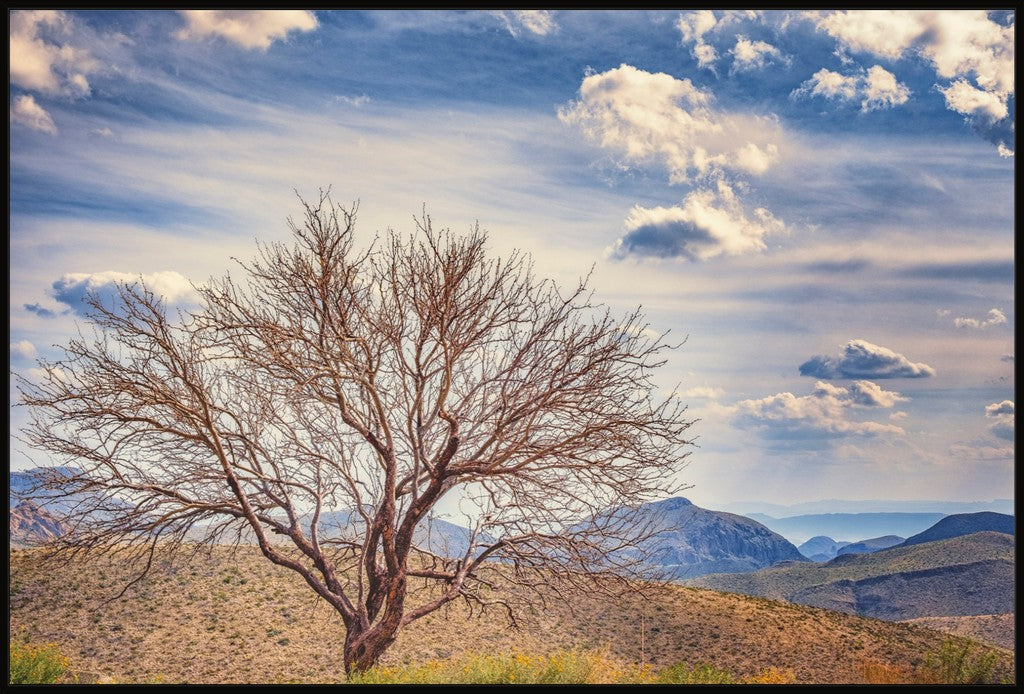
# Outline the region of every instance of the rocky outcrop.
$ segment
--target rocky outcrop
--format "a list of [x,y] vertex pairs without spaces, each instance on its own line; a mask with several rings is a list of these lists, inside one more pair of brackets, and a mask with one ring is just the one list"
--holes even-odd
[[68,525],[43,508],[30,501],[23,501],[9,511],[11,544],[34,545],[44,543],[66,534],[69,529]]

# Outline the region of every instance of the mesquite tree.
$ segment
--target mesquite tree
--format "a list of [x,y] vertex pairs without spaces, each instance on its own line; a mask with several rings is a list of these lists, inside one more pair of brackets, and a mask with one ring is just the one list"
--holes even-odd
[[[534,275],[529,257],[517,252],[503,259],[488,257],[479,227],[462,236],[435,229],[424,212],[411,236],[389,231],[361,251],[353,241],[357,205],[338,206],[323,191],[315,203],[302,202],[303,219],[289,221],[291,243],[258,244],[254,259],[239,263],[242,279],[227,275],[198,287],[198,309],[170,314],[164,302],[141,283],[120,284],[115,302],[91,297],[87,331],[67,343],[60,361],[39,363],[45,376],[18,386],[32,416],[22,440],[64,464],[46,478],[47,494],[66,495],[65,515],[74,530],[59,540],[61,553],[118,552],[136,562],[138,579],[151,567],[155,554],[218,544],[256,543],[267,560],[295,572],[340,615],[345,627],[344,660],[347,672],[372,666],[404,626],[459,598],[479,607],[499,603],[514,621],[516,605],[494,590],[498,583],[535,598],[611,575],[622,582],[641,575],[635,546],[650,530],[627,510],[675,491],[675,474],[686,462],[690,421],[676,398],[661,398],[650,377],[671,347],[648,331],[639,310],[621,318],[593,303],[585,280],[568,293]],[[429,543],[434,508],[446,494],[470,505],[465,539],[453,553]]]

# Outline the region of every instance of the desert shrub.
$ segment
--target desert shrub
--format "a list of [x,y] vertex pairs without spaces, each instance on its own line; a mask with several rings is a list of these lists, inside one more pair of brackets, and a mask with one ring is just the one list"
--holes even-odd
[[348,682],[354,684],[576,684],[633,683],[651,681],[650,668],[624,665],[612,660],[602,653],[579,651],[563,651],[547,655],[471,655],[444,661],[430,661],[424,664],[392,668],[378,666],[349,677]]
[[10,641],[9,646],[9,684],[50,684],[59,682],[67,675],[69,666],[68,658],[61,653],[55,644],[35,645]]
[[910,668],[891,665],[892,664],[871,660],[865,660],[860,663],[858,669],[865,683],[870,684],[909,684],[915,681],[914,672]]
[[740,684],[791,684],[796,682],[795,674],[790,669],[782,670],[771,666],[758,675],[741,678]]
[[732,684],[736,681],[730,672],[717,668],[707,663],[698,663],[691,667],[684,663],[679,663],[668,667],[658,672],[655,678],[656,683],[663,684]]
[[918,674],[918,681],[923,683],[946,684],[994,684],[1000,682],[996,672],[999,657],[996,652],[976,647],[966,640],[958,642],[952,639],[946,639],[938,651],[926,655],[925,661]]

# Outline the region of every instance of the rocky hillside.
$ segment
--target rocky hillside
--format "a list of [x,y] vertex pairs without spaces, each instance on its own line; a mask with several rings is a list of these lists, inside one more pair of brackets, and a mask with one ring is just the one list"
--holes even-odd
[[991,531],[1014,535],[1014,516],[992,512],[977,512],[979,513],[959,514],[947,516],[922,532],[907,538],[902,544],[906,546],[967,535],[978,532]]
[[743,516],[699,508],[683,497],[677,497],[641,506],[641,515],[662,530],[642,545],[647,562],[659,566],[670,578],[681,579],[713,573],[733,573],[754,571],[784,561],[807,562],[806,558],[786,539],[757,522]]
[[10,534],[10,544],[23,546],[43,543],[65,534],[69,529],[67,525],[47,511],[31,501],[24,501],[9,510]]

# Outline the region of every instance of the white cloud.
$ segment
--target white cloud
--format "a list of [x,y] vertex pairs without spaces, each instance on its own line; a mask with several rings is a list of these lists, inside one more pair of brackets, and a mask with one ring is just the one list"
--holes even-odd
[[74,27],[71,17],[61,11],[47,10],[16,10],[9,13],[10,37],[9,41],[10,61],[10,81],[21,88],[46,94],[75,97],[88,96],[91,90],[86,75],[96,69],[97,63],[87,50],[74,44]]
[[556,30],[558,26],[554,19],[552,12],[547,10],[511,10],[507,11],[494,11],[493,14],[501,19],[512,36],[518,37],[522,28],[535,35],[544,36]]
[[14,101],[11,107],[10,116],[12,122],[53,135],[57,134],[58,130],[52,118],[48,112],[36,103],[32,95],[20,95]]
[[334,98],[336,102],[357,108],[361,107],[370,102],[371,98],[364,94],[356,96],[339,95]]
[[54,298],[70,307],[78,313],[84,313],[88,307],[84,302],[88,295],[93,294],[97,295],[106,303],[117,294],[117,285],[136,283],[141,279],[147,288],[169,303],[184,303],[194,301],[197,297],[189,280],[176,271],[162,271],[143,275],[112,271],[94,273],[67,273],[51,285]]
[[731,53],[734,57],[732,71],[746,71],[764,68],[772,59],[779,60],[783,59],[781,52],[775,47],[763,41],[751,41],[744,36],[740,35]]
[[733,256],[763,251],[766,247],[764,237],[769,234],[785,232],[785,225],[764,208],[757,208],[749,216],[731,187],[720,179],[716,188],[700,189],[687,195],[681,206],[648,208],[637,205],[633,207],[625,221],[626,233],[608,251],[609,256],[622,259],[628,255],[663,257],[682,257],[693,261],[709,259],[720,255]]
[[[986,10],[857,10],[807,13],[818,28],[836,39],[843,48],[893,60],[910,55],[920,55],[930,63],[939,79],[955,81],[937,87],[946,97],[947,108],[990,123],[1009,116],[1008,99],[1014,92],[1014,22],[1002,25],[990,19]],[[1008,142],[996,142],[1006,150],[1010,149]]]
[[1004,401],[986,406],[985,411],[985,416],[993,421],[989,428],[992,433],[998,437],[1012,441],[1014,440],[1015,424],[1015,404],[1013,401],[1005,400]]
[[986,318],[981,320],[967,317],[958,317],[954,319],[955,326],[959,328],[966,328],[985,329],[993,326],[1007,323],[1007,318],[997,307],[989,310]]
[[650,73],[623,63],[619,68],[587,76],[580,85],[580,99],[559,109],[558,116],[563,123],[579,126],[586,136],[603,148],[619,151],[627,164],[661,164],[667,167],[671,183],[686,183],[697,177],[728,170],[759,174],[764,172],[778,155],[777,141],[781,138],[781,130],[774,119],[749,117],[713,110],[711,94],[698,88],[687,78],[678,79],[665,73]]
[[823,68],[815,73],[797,89],[792,92],[792,96],[797,97],[804,95],[817,96],[844,101],[860,99],[861,111],[865,112],[905,104],[909,98],[910,90],[904,85],[896,80],[896,76],[876,64],[863,74],[845,76],[839,73]]
[[864,340],[851,340],[844,346],[842,354],[838,357],[819,355],[800,365],[799,370],[801,375],[827,379],[846,378],[918,378],[934,376],[935,372],[933,368],[923,363],[913,363],[904,356],[887,348],[872,344]]
[[732,421],[737,427],[757,430],[767,438],[789,439],[830,438],[852,435],[861,436],[900,435],[906,432],[894,424],[857,420],[851,416],[856,412],[877,408],[888,409],[896,403],[907,399],[896,392],[884,390],[870,381],[859,381],[845,388],[818,381],[812,394],[798,397],[787,391],[759,399],[742,400],[731,407]]
[[864,111],[900,105],[907,102],[911,91],[904,85],[898,82],[895,76],[880,66],[876,65],[868,69],[863,90],[864,99],[861,104]]
[[28,340],[23,339],[16,342],[10,342],[10,353],[13,358],[26,359],[35,359],[38,353],[34,345]]
[[990,122],[1001,120],[1009,115],[1007,103],[997,94],[977,88],[964,79],[958,79],[946,87],[939,87],[939,91],[943,94],[949,109],[968,116],[975,116]]
[[182,40],[191,40],[204,38],[208,36],[220,36],[245,48],[267,50],[274,41],[284,39],[290,31],[311,31],[317,28],[318,23],[314,12],[306,10],[179,10],[180,14],[186,19],[187,26],[175,33],[175,37]]
[[697,59],[700,67],[710,67],[717,58],[717,53],[714,47],[704,41],[704,35],[714,29],[718,21],[711,10],[697,10],[680,15],[676,25],[680,32],[684,43],[694,43],[692,53]]
[[[751,10],[731,10],[721,11],[717,14],[710,10],[697,10],[681,14],[677,20],[676,27],[680,31],[682,42],[686,44],[693,43],[691,53],[697,60],[700,67],[714,70],[714,63],[718,58],[718,53],[715,47],[706,41],[705,37],[710,33],[719,31],[724,27],[742,20],[756,19],[761,13]],[[750,50],[757,51],[758,47],[745,47],[739,47],[739,51],[745,55],[750,55]],[[736,49],[730,52],[735,53]]]

